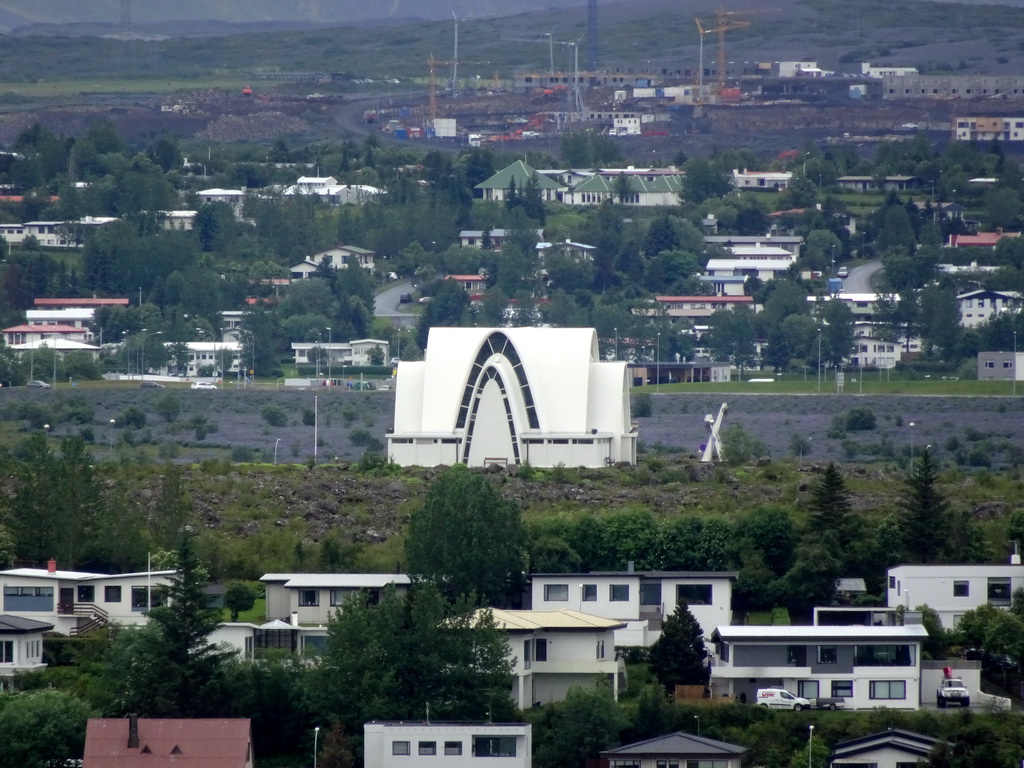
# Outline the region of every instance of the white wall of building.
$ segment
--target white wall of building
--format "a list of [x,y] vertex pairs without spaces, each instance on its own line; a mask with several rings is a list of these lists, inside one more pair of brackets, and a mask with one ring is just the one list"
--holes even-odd
[[1013,591],[1024,586],[1024,565],[903,565],[888,569],[887,577],[887,606],[894,607],[901,605],[912,608],[927,605],[937,611],[944,627],[954,629],[963,613],[988,603],[1000,608],[1009,608]]
[[[504,724],[486,723],[399,723],[372,722],[364,724],[364,768],[468,768],[485,764],[488,768],[532,768],[532,726],[525,723]],[[497,745],[504,751],[502,756],[477,757],[474,752],[481,751],[481,740],[485,740],[489,752]]]

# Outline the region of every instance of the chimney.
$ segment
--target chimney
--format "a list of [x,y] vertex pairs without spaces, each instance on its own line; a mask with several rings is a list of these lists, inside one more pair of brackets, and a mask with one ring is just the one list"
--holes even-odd
[[127,746],[130,749],[139,749],[138,719],[138,715],[133,713],[128,715],[129,725],[128,743]]
[[57,563],[55,559],[52,558],[48,560],[47,567],[47,572],[51,574],[56,573],[57,569]]
[[632,573],[634,572],[635,568],[635,566],[634,561],[631,560],[627,562],[627,572]]
[[297,611],[292,611],[290,617],[290,623],[292,627],[299,627],[299,616]]
[[1017,541],[1013,541],[1013,552],[1010,557],[1010,565],[1021,565],[1021,556],[1019,550],[1019,544]]

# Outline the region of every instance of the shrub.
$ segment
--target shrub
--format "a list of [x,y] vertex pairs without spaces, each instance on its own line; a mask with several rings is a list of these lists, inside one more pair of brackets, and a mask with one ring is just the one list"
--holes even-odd
[[744,464],[752,460],[769,456],[770,452],[764,442],[748,433],[741,425],[737,424],[725,429],[722,434],[723,456],[725,462],[732,465]]
[[241,445],[237,445],[232,448],[231,455],[231,461],[238,463],[251,463],[255,461],[256,456],[256,452],[252,447]]
[[153,407],[155,412],[163,418],[168,423],[175,421],[179,416],[181,409],[180,401],[177,395],[172,392],[165,392],[155,401]]
[[366,447],[374,438],[368,430],[361,428],[354,428],[349,435],[349,439],[352,444],[361,447]]
[[117,416],[117,425],[140,429],[146,425],[146,413],[137,406],[133,405],[128,407]]
[[873,411],[867,407],[857,407],[849,410],[846,415],[846,422],[845,426],[848,431],[867,431],[874,430],[877,425],[877,420]]
[[632,415],[636,417],[651,417],[653,408],[652,405],[652,398],[650,393],[639,393],[634,397],[634,401],[632,409]]
[[272,427],[284,427],[287,423],[287,413],[281,407],[274,405],[268,405],[263,408],[261,413],[264,420]]
[[316,423],[316,412],[312,409],[307,408],[303,409],[302,418],[303,425],[308,426],[314,426]]

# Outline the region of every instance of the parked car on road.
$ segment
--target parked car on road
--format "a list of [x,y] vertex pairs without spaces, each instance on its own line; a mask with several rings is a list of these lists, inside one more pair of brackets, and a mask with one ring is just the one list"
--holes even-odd
[[210,382],[197,381],[192,383],[191,389],[196,390],[216,390],[217,386]]
[[50,384],[44,381],[38,380],[30,380],[24,385],[28,388],[48,389],[52,388]]
[[154,381],[142,381],[139,386],[141,388],[146,388],[161,389],[166,387],[162,384]]
[[409,293],[401,293],[399,299],[400,303],[404,304],[412,302],[412,295]]

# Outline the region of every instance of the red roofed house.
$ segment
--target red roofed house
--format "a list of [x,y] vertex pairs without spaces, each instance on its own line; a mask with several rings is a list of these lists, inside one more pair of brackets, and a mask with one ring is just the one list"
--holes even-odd
[[61,339],[81,342],[85,342],[87,336],[91,336],[89,329],[70,325],[54,324],[48,325],[23,324],[2,329],[6,339],[6,343],[11,346],[36,342],[50,342]]
[[444,279],[456,281],[470,294],[483,293],[486,289],[486,278],[475,274],[465,274],[463,275],[449,275]]
[[731,309],[740,306],[755,308],[753,297],[749,296],[656,296],[657,301],[665,308],[667,316],[673,318],[708,319],[716,310],[724,308]]
[[34,304],[38,307],[65,308],[90,308],[108,306],[122,306],[127,307],[129,304],[129,298],[96,298],[34,298]]
[[958,248],[959,247],[981,247],[994,249],[999,241],[1004,238],[1016,238],[1020,236],[1020,232],[1004,232],[1000,230],[995,232],[983,232],[972,235],[950,235],[948,245],[948,247]]
[[252,768],[254,764],[250,719],[244,718],[192,719],[145,719],[133,715],[122,719],[92,719],[88,721],[82,768],[170,768],[187,764],[191,768]]

